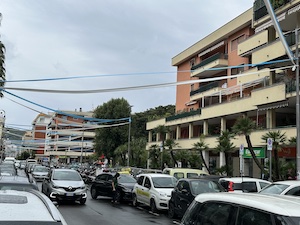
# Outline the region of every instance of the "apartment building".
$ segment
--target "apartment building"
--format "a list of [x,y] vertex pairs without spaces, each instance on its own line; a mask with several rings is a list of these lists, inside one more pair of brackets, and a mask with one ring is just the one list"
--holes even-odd
[[41,160],[54,161],[58,161],[66,163],[75,162],[84,162],[86,157],[93,154],[93,141],[95,134],[95,129],[91,127],[88,121],[83,118],[91,118],[93,114],[92,112],[83,112],[81,108],[77,111],[65,111],[53,112],[46,114],[39,114],[34,120],[32,124],[33,125],[32,138],[31,140],[26,139],[22,144],[27,148],[32,150],[37,158]]
[[[155,134],[154,129],[161,124],[168,127],[173,131],[164,138],[173,138],[178,144],[177,149],[192,149],[194,143],[198,142],[201,134],[205,134],[205,141],[211,150],[217,146],[217,137],[225,130],[230,130],[238,117],[245,115],[254,120],[259,128],[251,134],[252,145],[265,154],[266,144],[261,140],[262,135],[270,131],[275,131],[279,130],[286,135],[288,139],[296,136],[296,111],[295,72],[291,67],[291,63],[275,30],[263,0],[255,0],[252,8],[242,13],[237,17],[172,58],[172,65],[177,67],[177,82],[190,81],[190,84],[178,85],[176,91],[176,115],[162,119],[148,122],[146,128],[149,133],[147,148],[155,144],[160,145],[162,139],[159,134]],[[300,24],[300,0],[286,0],[276,4],[275,12],[290,49],[294,53],[296,48],[294,31]],[[234,175],[239,177],[239,152],[240,146],[248,147],[244,136],[237,136],[232,141],[237,148],[233,160]],[[204,151],[205,159],[208,165],[212,161],[219,167],[225,164],[224,153],[214,154],[210,151]],[[279,154],[286,160],[293,160],[296,155],[296,149],[294,145],[286,148]],[[251,175],[250,166],[251,159],[244,154],[244,175]],[[259,177],[261,173],[254,163],[253,168],[253,175]]]

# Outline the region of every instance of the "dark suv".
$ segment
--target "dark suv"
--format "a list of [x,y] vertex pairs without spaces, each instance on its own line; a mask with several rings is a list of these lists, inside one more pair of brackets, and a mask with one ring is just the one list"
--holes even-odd
[[198,178],[193,179],[191,178],[189,178],[184,179],[180,179],[172,192],[170,201],[169,202],[168,216],[171,218],[182,217],[186,211],[189,206],[197,195],[202,193],[219,192],[225,192],[225,189],[217,182],[216,181],[203,178],[204,179]]
[[[113,197],[112,186],[112,179],[115,174],[116,173],[103,173],[99,175],[98,175],[92,183],[90,189],[92,198],[95,199],[99,196]],[[116,189],[117,193],[116,194],[116,199],[118,202],[125,201],[132,201],[132,192],[134,185],[137,181],[130,175],[125,174],[121,174],[118,178],[118,185]]]

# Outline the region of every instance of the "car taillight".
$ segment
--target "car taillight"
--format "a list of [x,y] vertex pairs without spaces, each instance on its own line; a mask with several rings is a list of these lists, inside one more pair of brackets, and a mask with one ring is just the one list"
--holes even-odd
[[228,191],[234,191],[233,184],[234,186],[234,182],[230,181],[229,180],[228,187]]

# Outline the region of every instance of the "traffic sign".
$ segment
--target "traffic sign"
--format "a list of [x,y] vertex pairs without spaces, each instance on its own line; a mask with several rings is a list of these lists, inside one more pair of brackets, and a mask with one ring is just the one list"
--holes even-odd
[[240,153],[239,151],[240,155],[242,155],[244,154],[244,145],[242,143],[240,146]]
[[267,141],[267,150],[272,151],[273,145],[273,139],[272,138],[268,138]]

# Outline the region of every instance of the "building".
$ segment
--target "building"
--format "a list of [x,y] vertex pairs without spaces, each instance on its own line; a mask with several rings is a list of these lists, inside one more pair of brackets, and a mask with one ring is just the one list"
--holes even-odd
[[[217,137],[226,129],[230,130],[238,117],[245,115],[255,120],[259,129],[251,134],[252,145],[265,152],[266,143],[263,143],[261,137],[268,132],[279,130],[286,135],[288,139],[296,136],[296,111],[295,72],[282,44],[275,30],[263,0],[255,0],[252,8],[243,13],[172,58],[172,65],[177,67],[177,82],[190,81],[191,84],[178,85],[176,91],[176,115],[154,121],[148,122],[146,128],[149,133],[147,148],[155,144],[160,145],[161,141],[160,135],[154,133],[154,129],[160,125],[167,126],[173,131],[165,136],[176,140],[181,149],[192,149],[194,143],[198,141],[201,134],[205,134],[205,141],[211,149],[217,147]],[[300,0],[284,0],[276,3],[275,10],[279,22],[291,51],[295,52],[295,30],[300,24]],[[237,149],[236,156],[233,160],[234,175],[239,176],[239,146],[246,146],[245,136],[236,136],[233,142]],[[224,154],[214,155],[208,151],[204,152],[206,162],[216,162],[217,168],[225,164]],[[250,166],[251,159],[247,158],[244,153],[244,175],[251,175]],[[291,147],[286,155],[282,153],[287,160],[291,159],[296,156],[295,147]],[[254,170],[253,175],[259,177],[261,173],[254,164]]]
[[83,118],[91,118],[93,114],[92,112],[83,112],[80,107],[79,111],[60,111],[46,114],[40,113],[33,121],[32,139],[24,138],[23,143],[24,147],[31,150],[37,158],[43,161],[58,161],[66,163],[75,162],[84,162],[87,156],[91,155],[94,151],[93,146],[93,141],[95,134],[95,129],[91,127],[88,121]]

